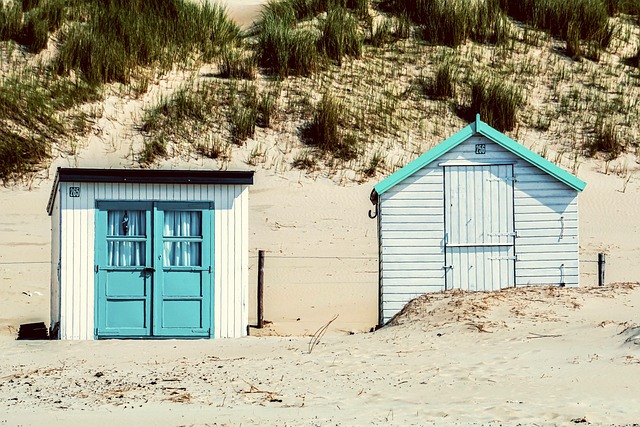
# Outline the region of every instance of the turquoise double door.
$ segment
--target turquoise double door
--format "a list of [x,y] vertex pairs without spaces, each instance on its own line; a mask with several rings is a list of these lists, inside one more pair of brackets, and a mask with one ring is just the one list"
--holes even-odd
[[96,338],[132,338],[211,337],[213,330],[213,202],[97,202],[95,262],[96,285],[95,332]]

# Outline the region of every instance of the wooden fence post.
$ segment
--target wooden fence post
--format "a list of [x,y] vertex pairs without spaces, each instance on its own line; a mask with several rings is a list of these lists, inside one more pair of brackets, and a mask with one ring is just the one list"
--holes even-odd
[[598,256],[598,285],[600,286],[604,286],[605,282],[605,254],[603,253],[599,253]]
[[264,307],[263,303],[264,289],[264,251],[259,249],[258,256],[258,273],[257,300],[257,326],[260,330],[264,325]]

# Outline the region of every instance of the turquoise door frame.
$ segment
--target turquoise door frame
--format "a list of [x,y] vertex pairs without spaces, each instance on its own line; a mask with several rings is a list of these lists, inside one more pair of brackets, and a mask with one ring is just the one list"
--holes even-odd
[[[98,201],[96,207],[95,262],[95,338],[205,338],[213,336],[214,265],[213,202],[146,202]],[[166,212],[189,212],[197,214],[201,225],[197,236],[173,236],[165,232],[165,216]],[[108,234],[108,220],[111,211],[112,219],[115,211],[144,220],[144,234],[126,230],[116,235]],[[143,249],[144,255],[130,265],[123,266],[109,258],[109,244],[135,245],[139,255]],[[191,262],[186,265],[165,260],[165,251],[172,246],[195,245],[197,262]]]

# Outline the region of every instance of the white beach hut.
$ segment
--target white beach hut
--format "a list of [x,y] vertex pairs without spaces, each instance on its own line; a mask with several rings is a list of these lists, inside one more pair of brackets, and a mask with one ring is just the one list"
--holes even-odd
[[452,289],[475,290],[496,290],[509,287],[532,285],[578,286],[579,276],[578,249],[578,194],[586,187],[584,182],[533,152],[481,121],[479,115],[474,122],[373,187],[371,198],[377,213],[379,245],[379,323],[384,324],[410,300],[424,293]]
[[53,338],[86,340],[105,338],[158,338],[162,337],[201,338],[237,337],[246,335],[248,321],[248,188],[253,182],[253,171],[133,170],[60,168],[57,172],[47,209],[52,221],[51,330]]

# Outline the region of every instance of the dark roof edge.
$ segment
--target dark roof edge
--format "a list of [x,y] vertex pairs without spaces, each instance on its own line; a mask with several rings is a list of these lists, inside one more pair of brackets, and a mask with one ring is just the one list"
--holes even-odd
[[58,168],[57,175],[60,182],[98,182],[121,183],[164,183],[187,184],[204,184],[253,185],[254,171],[219,171],[197,170],[170,170],[148,169],[99,169],[77,168]]
[[46,212],[51,215],[56,194],[60,182],[82,182],[127,183],[194,184],[245,185],[253,185],[254,171],[220,171],[198,170],[171,170],[149,169],[109,169],[87,168],[58,168]]

